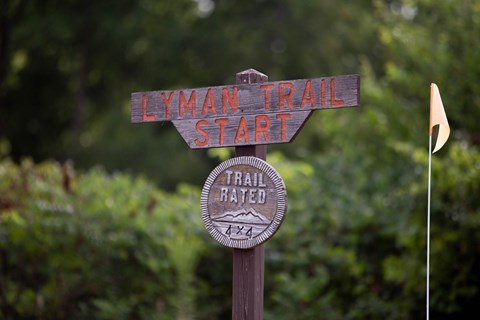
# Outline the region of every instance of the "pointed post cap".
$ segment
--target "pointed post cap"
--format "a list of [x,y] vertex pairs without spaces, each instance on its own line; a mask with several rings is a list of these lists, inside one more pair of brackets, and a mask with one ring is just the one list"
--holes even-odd
[[236,74],[236,83],[239,84],[246,84],[259,83],[268,81],[268,76],[254,69],[250,68],[250,69],[240,72]]

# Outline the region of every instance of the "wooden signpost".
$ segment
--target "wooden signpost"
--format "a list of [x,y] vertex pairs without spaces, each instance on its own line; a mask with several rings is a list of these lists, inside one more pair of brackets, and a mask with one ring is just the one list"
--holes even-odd
[[283,181],[275,170],[265,162],[267,145],[291,142],[314,110],[359,106],[360,75],[348,75],[310,79],[269,82],[267,76],[253,69],[237,73],[235,85],[220,86],[191,89],[131,93],[131,122],[136,123],[162,121],[172,121],[190,148],[235,147],[235,158],[226,161],[215,168],[208,178],[202,191],[201,203],[202,215],[207,231],[220,243],[233,248],[233,271],[232,320],[263,320],[264,256],[264,242],[277,231],[286,213],[286,191]]

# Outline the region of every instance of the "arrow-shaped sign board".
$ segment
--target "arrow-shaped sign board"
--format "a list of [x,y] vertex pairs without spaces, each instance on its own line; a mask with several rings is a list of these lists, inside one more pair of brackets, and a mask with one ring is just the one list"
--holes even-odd
[[131,93],[131,122],[135,123],[161,121],[172,121],[190,148],[204,148],[284,143],[292,141],[313,110],[359,106],[360,75],[344,75],[339,76],[308,79],[210,87],[191,89],[156,91]]

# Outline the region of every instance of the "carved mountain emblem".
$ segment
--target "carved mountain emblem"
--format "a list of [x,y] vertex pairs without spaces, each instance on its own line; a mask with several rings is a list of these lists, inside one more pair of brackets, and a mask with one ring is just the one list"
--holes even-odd
[[236,211],[228,211],[218,216],[212,217],[212,220],[220,222],[238,223],[255,224],[270,224],[272,221],[262,214],[257,212],[255,209],[251,208],[247,209],[243,208]]

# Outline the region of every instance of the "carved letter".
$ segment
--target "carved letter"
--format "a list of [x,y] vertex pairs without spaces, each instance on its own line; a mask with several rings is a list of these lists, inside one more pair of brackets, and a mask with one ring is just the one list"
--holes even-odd
[[231,176],[233,172],[229,170],[226,170],[225,172],[227,175],[227,185],[230,185],[231,183]]
[[238,90],[235,86],[233,89],[233,94],[231,97],[230,95],[227,88],[223,88],[222,91],[222,110],[223,114],[227,114],[227,101],[230,105],[230,107],[234,113],[238,113]]
[[228,200],[228,188],[224,187],[222,187],[221,190],[220,198],[220,202],[227,202]]
[[326,105],[326,86],[325,79],[322,79],[321,82],[320,90],[321,92],[321,105],[324,106]]
[[[279,100],[279,105],[278,105],[280,110],[283,110],[285,100],[287,103],[289,108],[293,110],[293,104],[291,99],[294,92],[294,87],[292,83],[288,82],[283,82],[279,84],[278,94]],[[287,88],[290,90],[287,92],[285,92],[285,88]]]
[[287,119],[291,117],[291,115],[289,114],[278,114],[277,113],[276,118],[281,120],[281,137],[282,141],[286,141],[287,138],[286,137],[287,132],[286,127],[286,123]]
[[229,119],[227,118],[220,118],[215,120],[215,123],[219,125],[219,144],[222,145],[224,144],[224,140],[225,126],[229,121]]
[[197,132],[201,134],[204,138],[203,142],[195,138],[194,142],[197,146],[202,147],[208,145],[209,139],[209,134],[202,129],[201,130],[201,126],[208,125],[208,122],[205,120],[199,120],[196,124],[196,126],[195,127]]
[[[269,141],[269,137],[268,132],[270,128],[270,120],[268,116],[264,115],[259,115],[255,117],[255,140],[256,142],[260,141],[261,134],[263,134],[263,140],[267,142]],[[262,123],[263,121],[264,125],[262,127]]]
[[246,186],[252,186],[250,173],[248,172],[246,172],[245,175],[243,185]]
[[153,121],[155,120],[155,116],[152,114],[147,114],[147,98],[145,94],[142,97],[142,120],[145,121]]
[[311,86],[311,80],[308,80],[306,83],[302,99],[300,106],[300,108],[304,108],[305,104],[309,103],[311,107],[315,107],[315,98],[314,93]]
[[214,98],[213,93],[211,88],[210,87],[207,91],[203,105],[202,110],[202,116],[206,114],[208,112],[212,112],[212,114],[216,114],[216,107]]
[[241,185],[242,179],[242,172],[238,171],[235,171],[235,180],[234,184],[237,185]]
[[264,189],[259,189],[258,192],[259,193],[258,196],[258,203],[260,204],[264,204],[266,200],[266,194]]
[[262,90],[264,90],[265,98],[265,111],[268,112],[269,110],[270,101],[269,103],[270,94],[270,90],[274,88],[274,85],[272,84],[263,84],[265,85],[261,85],[260,88]]
[[192,91],[189,98],[188,103],[187,103],[185,95],[183,91],[180,91],[179,96],[179,117],[183,117],[184,113],[188,113],[191,112],[192,117],[195,117],[196,113],[196,92],[197,91],[193,90]]
[[331,105],[334,107],[340,107],[345,105],[344,100],[336,99],[335,88],[335,79],[331,79],[330,84],[330,95]]
[[164,101],[165,107],[165,116],[167,120],[170,119],[170,108],[172,100],[174,95],[174,91],[171,91],[167,99],[165,92],[162,92],[161,97],[162,95],[162,100]]
[[240,139],[242,139],[247,143],[249,142],[248,131],[247,123],[244,117],[241,117],[239,123],[234,141],[235,145],[236,144],[238,143]]

